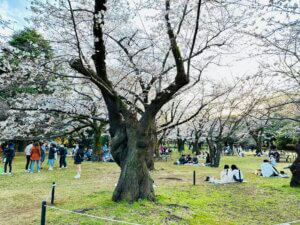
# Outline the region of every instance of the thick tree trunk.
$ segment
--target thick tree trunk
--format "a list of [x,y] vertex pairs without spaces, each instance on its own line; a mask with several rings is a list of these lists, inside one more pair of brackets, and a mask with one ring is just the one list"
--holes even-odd
[[300,187],[300,144],[299,142],[296,146],[297,159],[296,157],[296,159],[290,168],[290,169],[292,173],[292,178],[290,184],[291,187]]
[[147,163],[148,151],[149,147],[152,143],[146,128],[142,129],[136,121],[133,121],[129,124],[121,124],[115,134],[112,138],[112,153],[114,158],[121,168],[121,172],[116,189],[115,190],[112,197],[113,201],[128,200],[126,201],[132,202],[136,201],[140,199],[147,199],[151,201],[155,201],[155,196],[153,186],[153,181],[149,173]]

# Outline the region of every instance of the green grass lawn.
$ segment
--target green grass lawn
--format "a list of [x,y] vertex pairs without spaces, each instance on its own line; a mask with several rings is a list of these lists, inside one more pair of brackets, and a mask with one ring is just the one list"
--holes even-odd
[[[83,170],[81,179],[74,180],[75,170],[73,163],[69,158],[69,168],[62,170],[47,171],[47,167],[40,173],[28,174],[24,172],[25,158],[22,154],[13,161],[13,176],[0,176],[0,225],[40,224],[40,206],[43,199],[50,199],[51,184],[54,180],[57,184],[55,206],[64,209],[72,210],[88,208],[87,214],[141,224],[238,224],[277,224],[290,221],[300,220],[300,189],[289,188],[290,179],[278,178],[264,178],[254,175],[254,171],[259,168],[263,158],[256,158],[252,156],[241,158],[228,156],[222,159],[222,164],[237,164],[244,173],[247,183],[239,184],[215,185],[204,182],[205,176],[213,176],[218,177],[221,168],[215,168],[173,165],[173,162],[156,162],[156,170],[152,172],[156,187],[157,202],[140,201],[131,205],[125,202],[117,203],[111,201],[111,197],[120,172],[118,166],[113,163],[97,163],[85,162],[82,166]],[[64,224],[81,224],[85,225],[102,224],[119,224],[121,223],[103,221],[66,213],[47,208],[47,224],[59,225]],[[197,174],[197,186],[192,186],[192,179],[193,169]],[[276,167],[281,170],[288,164],[281,163]]]

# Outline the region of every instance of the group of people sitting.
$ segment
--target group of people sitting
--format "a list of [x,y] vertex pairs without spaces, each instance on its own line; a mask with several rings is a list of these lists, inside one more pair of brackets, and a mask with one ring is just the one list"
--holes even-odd
[[173,164],[180,165],[199,165],[199,160],[200,158],[204,158],[205,162],[204,164],[203,162],[203,166],[207,166],[210,165],[211,161],[210,155],[207,151],[206,153],[198,155],[192,156],[189,153],[187,156],[183,154],[183,155],[179,156],[181,157]]
[[200,165],[199,159],[203,158],[205,161],[206,162],[201,164],[204,166],[209,166],[211,162],[211,160],[210,156],[208,152],[205,152],[205,153],[197,155],[192,156],[190,155],[181,155],[179,159],[175,162],[173,163],[176,165]]
[[168,155],[173,151],[171,149],[163,145],[161,145],[160,148],[160,154],[163,155]]
[[241,183],[244,181],[244,177],[242,171],[235,165],[231,165],[231,170],[229,166],[230,165],[225,165],[223,170],[221,171],[220,175],[220,179],[216,179],[213,177],[206,177],[206,179],[205,181],[217,184],[221,184],[237,182]]
[[180,165],[189,164],[198,164],[198,158],[195,156],[191,157],[191,155],[190,154],[186,155],[188,156],[182,155],[181,156],[177,161],[177,162],[174,163]]

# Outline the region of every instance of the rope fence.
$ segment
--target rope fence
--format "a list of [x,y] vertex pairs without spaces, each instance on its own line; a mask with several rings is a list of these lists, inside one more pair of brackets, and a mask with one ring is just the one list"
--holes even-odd
[[[63,209],[53,206],[54,204],[55,196],[55,192],[57,185],[54,181],[52,184],[52,187],[48,195],[43,199],[46,199],[42,201],[41,216],[41,225],[45,225],[46,223],[46,214],[47,208],[67,213],[74,214],[91,218],[96,219],[113,222],[120,224],[140,225],[142,224],[133,223],[119,220],[103,217],[87,214],[73,211],[65,209]],[[73,184],[66,184],[64,185],[58,185],[61,186],[73,186]],[[48,202],[50,197],[51,197],[51,205],[48,205],[47,202]],[[95,183],[89,183],[92,184],[97,184]],[[86,183],[83,185],[87,185]]]
[[[53,206],[54,205],[55,195],[55,191],[57,187],[62,187],[78,185],[101,184],[97,182],[90,183],[74,184],[64,184],[58,185],[54,182],[53,181],[52,186],[52,187],[48,195],[43,199],[46,199],[42,201],[41,218],[41,225],[45,225],[46,223],[46,210],[47,208],[67,213],[74,214],[91,218],[96,219],[107,221],[114,222],[121,224],[140,225],[142,224],[133,223],[119,220],[117,220],[88,214],[73,211],[65,209],[63,209]],[[196,172],[194,169],[193,173],[192,182],[194,187],[196,184]],[[51,197],[51,206],[46,203],[48,202],[50,197]]]
[[74,214],[87,217],[91,218],[96,219],[107,221],[119,223],[123,224],[138,225],[142,225],[140,224],[134,223],[118,220],[102,217],[97,216],[83,213],[76,212],[64,209],[59,208],[57,207],[46,205],[46,207],[52,209],[68,213],[73,214]]

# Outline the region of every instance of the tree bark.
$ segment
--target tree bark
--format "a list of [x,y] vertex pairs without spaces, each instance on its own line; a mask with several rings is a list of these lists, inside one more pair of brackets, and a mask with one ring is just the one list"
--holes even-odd
[[121,172],[117,186],[114,192],[112,197],[113,201],[126,200],[130,202],[133,202],[139,199],[147,199],[151,201],[155,201],[155,196],[153,186],[153,181],[149,173],[147,163],[147,157],[148,153],[145,149],[149,148],[150,143],[150,139],[149,134],[140,125],[137,121],[133,121],[128,124],[123,124],[123,126],[115,132],[115,135],[112,139],[112,153],[114,158],[115,158],[121,169]]
[[154,157],[155,151],[157,147],[158,143],[156,131],[156,126],[155,121],[150,125],[149,142],[148,149],[146,155],[146,162],[147,166],[150,171],[155,169],[154,164]]
[[101,136],[102,132],[101,131],[101,127],[99,128],[98,126],[97,129],[94,129],[94,139],[93,152],[97,155],[101,156],[101,147],[102,149]]
[[179,152],[183,152],[184,150],[185,138],[184,140],[180,138],[177,139],[177,144],[178,150]]
[[221,155],[222,143],[219,141],[218,140],[216,146],[214,145],[212,141],[207,138],[207,141],[209,148],[211,160],[211,167],[219,167],[220,163]]

